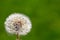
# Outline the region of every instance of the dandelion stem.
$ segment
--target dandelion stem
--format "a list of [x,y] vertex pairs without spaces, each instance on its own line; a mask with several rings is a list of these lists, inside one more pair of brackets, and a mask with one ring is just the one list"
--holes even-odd
[[20,40],[20,38],[18,32],[17,32],[16,36],[16,40]]

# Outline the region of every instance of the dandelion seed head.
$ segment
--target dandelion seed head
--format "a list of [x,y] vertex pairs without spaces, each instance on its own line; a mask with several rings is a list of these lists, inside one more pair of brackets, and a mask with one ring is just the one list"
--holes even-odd
[[5,24],[5,28],[7,32],[12,34],[16,34],[17,30],[19,34],[20,35],[25,35],[30,32],[30,31],[32,27],[32,26],[31,22],[29,18],[23,14],[18,13],[14,13],[12,14],[6,18]]

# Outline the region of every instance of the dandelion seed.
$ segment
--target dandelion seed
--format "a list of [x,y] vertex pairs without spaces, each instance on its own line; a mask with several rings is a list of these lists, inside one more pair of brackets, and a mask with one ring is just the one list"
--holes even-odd
[[18,36],[21,35],[25,35],[30,32],[30,31],[32,27],[32,25],[28,17],[22,14],[17,13],[13,13],[15,14],[11,14],[8,18],[7,16],[5,23],[5,28],[8,33],[15,34],[17,35],[17,40],[18,38]]

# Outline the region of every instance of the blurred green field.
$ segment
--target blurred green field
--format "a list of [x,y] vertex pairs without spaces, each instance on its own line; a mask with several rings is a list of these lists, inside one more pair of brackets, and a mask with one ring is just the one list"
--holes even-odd
[[31,32],[27,35],[25,36],[21,36],[21,39],[24,40],[60,40],[60,0],[0,0],[0,40],[16,40],[15,37],[16,39],[15,35],[8,34],[5,29],[4,26],[4,22],[7,16],[8,16],[12,13],[16,13],[14,12],[18,13],[22,13],[28,16],[29,17],[30,17],[32,24],[32,28]]

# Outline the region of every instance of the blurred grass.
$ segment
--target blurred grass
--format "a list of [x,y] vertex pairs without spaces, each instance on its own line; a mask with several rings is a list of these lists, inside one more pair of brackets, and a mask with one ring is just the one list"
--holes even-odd
[[32,28],[31,32],[27,35],[25,36],[21,36],[22,40],[60,40],[60,0],[0,0],[0,40],[15,40],[15,34],[14,36],[9,34],[5,31],[4,24],[4,22],[7,16],[11,14],[12,13],[16,13],[14,12],[18,13],[22,13],[30,17],[32,24]]

